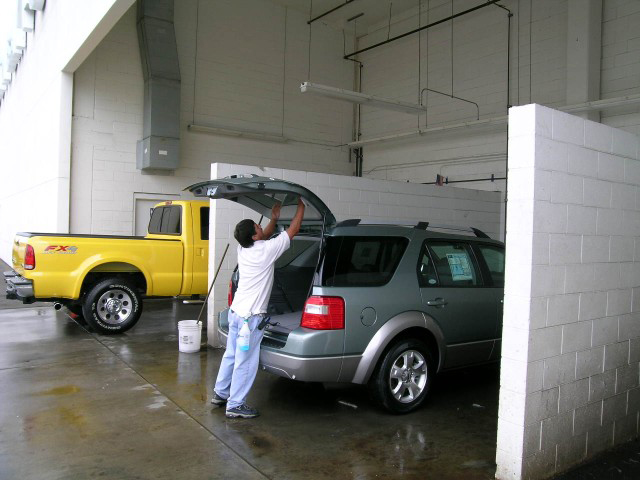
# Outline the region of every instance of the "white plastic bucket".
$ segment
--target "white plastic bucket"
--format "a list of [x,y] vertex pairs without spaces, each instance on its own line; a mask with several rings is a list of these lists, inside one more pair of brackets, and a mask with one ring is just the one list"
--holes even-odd
[[184,320],[178,322],[179,338],[179,351],[185,353],[192,353],[200,351],[201,336],[202,322],[195,320]]

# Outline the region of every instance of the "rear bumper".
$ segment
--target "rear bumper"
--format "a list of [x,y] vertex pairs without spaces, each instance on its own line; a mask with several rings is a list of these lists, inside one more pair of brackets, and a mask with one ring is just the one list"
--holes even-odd
[[[343,363],[344,358],[342,355],[338,356],[324,356],[320,357],[314,356],[303,357],[276,351],[274,348],[268,347],[262,344],[260,353],[259,368],[264,371],[283,377],[298,381],[313,382],[335,382],[339,381],[340,373]],[[225,346],[227,342],[227,333],[219,329],[218,332],[220,342]]]
[[20,300],[24,303],[31,303],[35,302],[34,290],[33,285],[33,281],[25,278],[21,276],[14,271],[10,271],[6,272],[3,272],[6,284],[6,298]]

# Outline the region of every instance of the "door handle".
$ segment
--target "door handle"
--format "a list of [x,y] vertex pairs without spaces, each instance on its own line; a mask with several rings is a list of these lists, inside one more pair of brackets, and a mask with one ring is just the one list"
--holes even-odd
[[437,298],[433,300],[430,300],[426,302],[428,306],[444,306],[448,304],[448,302],[443,298]]

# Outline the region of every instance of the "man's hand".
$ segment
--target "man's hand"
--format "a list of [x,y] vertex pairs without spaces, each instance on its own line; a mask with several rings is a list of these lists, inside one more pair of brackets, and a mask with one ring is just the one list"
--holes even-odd
[[276,203],[272,208],[271,214],[271,218],[269,223],[263,230],[263,237],[268,240],[274,232],[276,227],[277,221],[280,217],[281,203]]
[[280,203],[276,203],[272,208],[271,215],[271,219],[276,221],[279,219],[280,215],[281,205]]

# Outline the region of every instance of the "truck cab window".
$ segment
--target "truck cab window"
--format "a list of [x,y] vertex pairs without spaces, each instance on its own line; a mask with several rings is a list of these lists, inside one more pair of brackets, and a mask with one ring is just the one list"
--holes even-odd
[[202,240],[209,240],[209,219],[210,207],[200,207],[200,232]]
[[158,234],[181,235],[181,206],[176,205],[155,208],[151,217],[149,225],[149,233],[154,234]]

